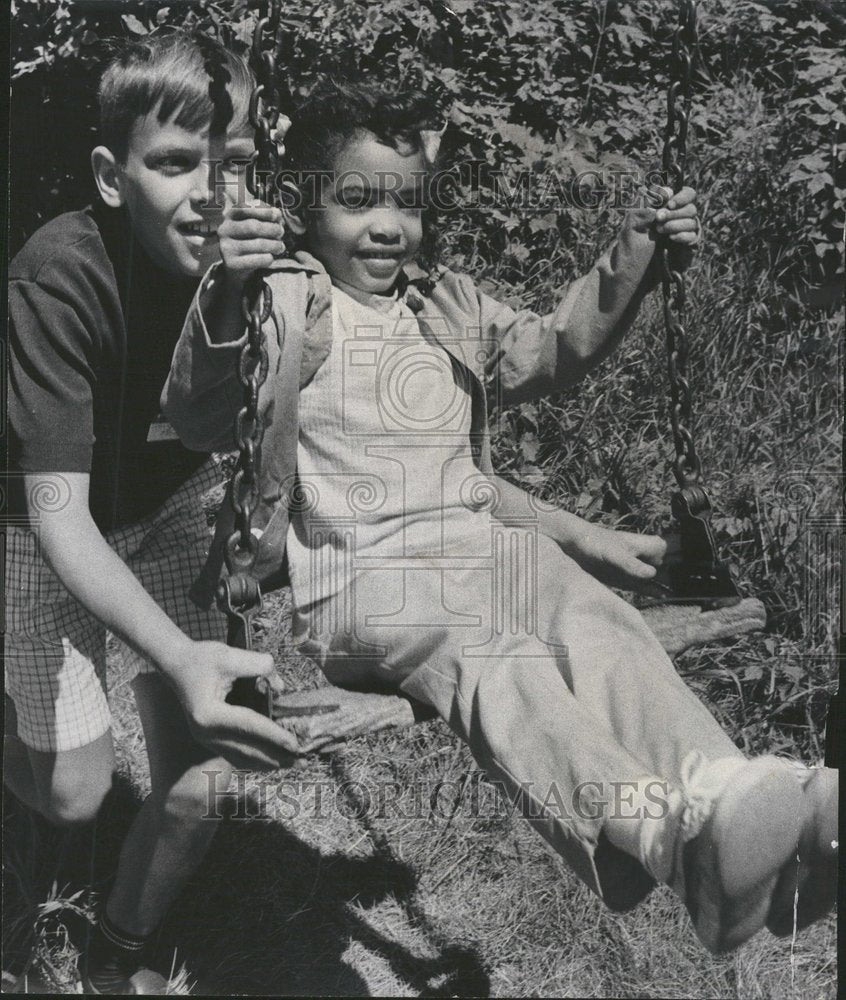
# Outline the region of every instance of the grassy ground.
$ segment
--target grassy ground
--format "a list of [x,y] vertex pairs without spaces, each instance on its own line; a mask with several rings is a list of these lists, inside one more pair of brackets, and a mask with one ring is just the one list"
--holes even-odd
[[[481,781],[469,754],[439,722],[399,735],[381,735],[358,741],[330,760],[308,759],[300,770],[250,781],[252,820],[229,818],[211,852],[173,910],[161,935],[160,961],[169,967],[173,948],[209,992],[224,995],[550,996],[816,998],[835,997],[835,923],[833,917],[791,943],[763,934],[731,957],[714,960],[697,944],[681,906],[667,890],[658,890],[634,912],[620,916],[608,912],[521,821],[510,816],[490,786]],[[117,682],[114,697],[121,742],[121,781],[100,825],[93,883],[102,886],[116,859],[117,847],[144,790],[147,778],[127,685]],[[77,869],[77,879],[39,909],[36,937],[42,967],[53,971],[59,986],[72,993],[74,949],[63,929],[66,925],[79,941],[78,907],[85,908],[87,897],[73,897],[87,882]],[[407,789],[392,809],[377,800],[380,781]],[[42,843],[41,860],[67,872],[74,858],[58,862],[56,842]],[[19,910],[18,941],[25,941],[25,915]],[[64,850],[84,859],[84,843]],[[16,877],[23,862],[12,859],[10,865]],[[46,872],[42,866],[34,883],[44,884]],[[269,621],[270,646],[278,629]],[[39,897],[29,897],[30,914]]]

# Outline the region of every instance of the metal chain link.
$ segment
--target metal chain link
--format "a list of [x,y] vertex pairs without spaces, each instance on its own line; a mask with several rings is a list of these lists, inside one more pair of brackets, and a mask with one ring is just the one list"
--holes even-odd
[[[247,339],[238,357],[237,372],[243,391],[243,401],[234,421],[234,439],[240,456],[229,489],[235,517],[235,529],[227,540],[225,558],[229,579],[223,582],[219,596],[221,607],[241,632],[239,644],[251,648],[249,617],[261,604],[261,591],[254,573],[259,544],[253,534],[252,519],[259,502],[261,450],[264,428],[258,409],[260,391],[267,377],[269,364],[263,328],[273,309],[272,293],[261,273],[256,273],[245,285],[241,306],[243,318],[247,326]],[[248,172],[247,185],[252,196],[271,203],[279,156],[274,134],[280,114],[276,66],[276,55],[280,25],[281,0],[265,0],[259,4],[250,57],[257,81],[250,98],[249,121],[255,133],[256,156]]]
[[[677,264],[678,253],[665,237],[661,250],[663,308],[666,331],[667,358],[670,387],[670,418],[676,455],[673,466],[677,482],[681,488],[697,485],[701,476],[701,466],[694,443],[691,389],[687,375],[689,348],[688,337],[684,325],[686,306],[686,293],[684,277]],[[665,181],[675,193],[684,185],[686,146],[691,100],[692,61],[697,39],[696,30],[696,0],[679,0],[679,23],[674,33],[667,106],[667,115],[662,158]]]

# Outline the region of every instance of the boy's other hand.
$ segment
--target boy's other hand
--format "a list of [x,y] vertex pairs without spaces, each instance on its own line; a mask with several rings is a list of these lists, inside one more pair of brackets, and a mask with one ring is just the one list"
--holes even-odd
[[191,733],[198,742],[236,767],[254,770],[267,770],[291,765],[294,761],[297,748],[292,736],[269,719],[250,709],[228,704],[225,700],[237,678],[265,676],[272,681],[275,677],[273,659],[269,654],[236,649],[219,642],[198,641],[192,643],[178,664],[170,664],[166,673],[182,703]]
[[666,542],[657,536],[618,531],[584,521],[579,530],[564,547],[566,552],[586,571],[606,585],[627,590],[639,590],[654,578],[667,550]]
[[221,256],[227,279],[234,286],[241,287],[253,272],[269,267],[274,260],[285,253],[284,233],[285,229],[281,210],[261,202],[250,205],[228,205],[224,211],[224,218],[218,230]]

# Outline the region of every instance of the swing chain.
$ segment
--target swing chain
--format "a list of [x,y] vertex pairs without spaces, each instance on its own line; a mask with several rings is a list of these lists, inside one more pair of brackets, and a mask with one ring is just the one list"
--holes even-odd
[[[665,238],[660,253],[670,395],[670,417],[676,456],[673,465],[675,478],[682,489],[698,484],[701,477],[701,464],[694,444],[691,389],[687,374],[689,345],[684,323],[686,307],[686,293],[684,277],[678,266],[678,253]],[[673,36],[671,79],[668,91],[666,124],[662,159],[665,181],[674,192],[682,188],[685,177],[686,143],[690,113],[693,52],[696,45],[696,0],[679,0],[679,22]]]
[[[689,343],[684,324],[686,308],[686,289],[681,260],[685,248],[674,248],[666,237],[660,248],[660,258],[670,397],[670,415],[675,453],[673,469],[679,490],[672,495],[670,504],[678,535],[680,560],[668,562],[664,572],[669,583],[658,585],[665,592],[659,603],[698,604],[704,609],[734,604],[741,600],[727,565],[719,560],[712,528],[710,499],[702,483],[701,464],[694,444],[691,388],[687,373]],[[667,117],[662,158],[665,183],[676,193],[682,188],[685,178],[686,143],[691,105],[693,57],[697,42],[696,19],[696,0],[679,0],[679,22],[674,32],[667,104]]]
[[[241,304],[242,315],[247,327],[247,338],[237,360],[237,375],[243,391],[242,404],[234,420],[234,436],[239,455],[230,488],[230,498],[235,516],[235,527],[226,544],[225,561],[229,576],[219,587],[218,600],[230,623],[230,640],[246,649],[251,648],[250,616],[261,606],[261,590],[254,571],[258,553],[258,542],[253,533],[252,519],[259,502],[261,450],[264,428],[258,409],[259,394],[268,374],[269,362],[263,327],[273,311],[272,293],[260,272],[246,281]],[[248,172],[247,185],[251,194],[265,202],[270,202],[278,160],[274,131],[280,115],[276,63],[277,36],[279,32],[281,0],[264,0],[260,4],[252,41],[251,58],[257,81],[250,98],[249,119],[255,134],[256,156]]]
[[249,121],[255,133],[256,155],[248,182],[251,192],[263,201],[270,203],[273,189],[273,181],[278,165],[278,151],[273,132],[279,121],[281,95],[276,62],[281,19],[281,0],[263,0],[259,4],[258,19],[254,29],[250,58],[256,77],[257,83],[251,95],[249,107]]

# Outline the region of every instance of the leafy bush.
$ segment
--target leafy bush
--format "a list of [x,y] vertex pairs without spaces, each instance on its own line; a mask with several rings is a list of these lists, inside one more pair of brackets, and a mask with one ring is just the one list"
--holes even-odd
[[[458,1],[454,5],[461,24],[458,38],[432,4],[389,0],[375,5],[355,0],[306,0],[285,6],[281,61],[293,94],[303,94],[318,72],[359,73],[399,84],[412,81],[443,90],[451,103],[455,155],[484,164],[483,177],[516,181],[522,168],[541,190],[551,171],[559,175],[654,165],[663,121],[667,55],[676,12],[670,0],[582,0],[566,3],[531,0]],[[806,288],[831,283],[843,253],[844,145],[835,141],[844,124],[843,20],[825,4],[715,0],[701,8],[695,141],[704,164],[718,165],[720,177],[736,185],[736,199],[712,222],[734,228],[739,251],[768,251],[783,279]],[[97,76],[115,39],[166,25],[195,26],[246,42],[255,19],[246,0],[200,0],[172,5],[158,0],[134,0],[108,5],[82,0],[14,0],[14,88],[13,149],[12,245],[15,249],[39,222],[91,194],[86,157],[95,136],[94,96]],[[461,256],[472,264],[502,262],[512,282],[547,262],[582,267],[611,228],[606,218],[559,199],[553,210],[526,212],[511,207],[470,209],[457,227],[454,243]],[[732,119],[745,86],[759,102],[758,120]]]

